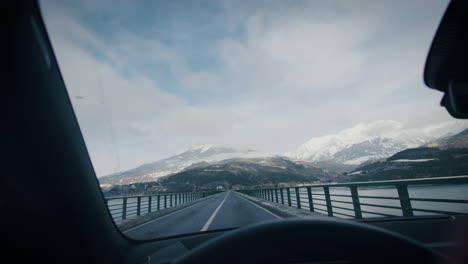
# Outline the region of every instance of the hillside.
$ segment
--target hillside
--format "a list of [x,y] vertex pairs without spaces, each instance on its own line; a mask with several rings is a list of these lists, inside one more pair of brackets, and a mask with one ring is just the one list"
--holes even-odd
[[312,161],[319,164],[323,167],[341,172],[351,171],[357,167],[363,162],[387,158],[400,151],[410,148],[415,148],[427,143],[433,143],[442,138],[446,138],[460,132],[468,126],[465,122],[448,122],[432,128],[420,129],[405,129],[402,123],[390,120],[382,120],[366,124],[362,123],[334,134],[317,137],[312,138],[300,146],[294,151],[284,154],[292,159]]
[[151,182],[135,184],[128,186],[111,188],[107,193],[116,195],[120,189],[131,193],[159,191],[176,192],[182,192],[198,190],[205,190],[214,189],[218,186],[225,188],[251,188],[257,186],[276,186],[284,184],[311,183],[335,181],[344,176],[338,173],[326,170],[318,167],[313,163],[301,161],[293,161],[287,158],[278,156],[267,158],[238,158],[209,163],[205,162],[194,164],[182,171],[162,178],[157,182]]
[[454,136],[434,141],[421,147],[408,149],[397,153],[386,159],[371,163],[363,164],[348,174],[348,181],[355,181],[384,180],[406,179],[413,178],[464,175],[468,175],[468,136],[465,130],[463,132]]
[[104,186],[109,185],[120,185],[131,184],[141,182],[151,182],[167,175],[179,172],[192,165],[193,164],[204,161],[207,162],[217,161],[237,157],[251,157],[268,156],[268,153],[263,153],[250,149],[237,148],[222,146],[200,145],[195,145],[173,156],[150,163],[142,165],[133,169],[126,171],[109,175],[99,178],[100,183]]

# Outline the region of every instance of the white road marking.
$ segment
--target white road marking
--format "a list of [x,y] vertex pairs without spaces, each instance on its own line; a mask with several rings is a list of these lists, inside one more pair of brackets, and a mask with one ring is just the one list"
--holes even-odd
[[215,217],[218,212],[226,200],[230,193],[229,191],[228,193],[223,200],[210,217],[203,227],[200,231],[204,231],[208,230],[208,229]]
[[[195,203],[179,210],[173,212],[166,215],[164,215],[153,220],[151,220],[142,224],[127,230],[122,232],[122,233],[126,233],[141,227],[156,221],[170,216],[174,214],[178,213],[186,209],[190,208],[194,205],[199,204],[197,203],[199,202]],[[215,196],[216,195],[212,196],[207,197],[207,198],[211,198]],[[171,208],[170,206],[169,208]]]
[[243,194],[239,194],[241,197],[249,202],[253,205],[267,212],[273,216],[278,219],[283,219],[283,218],[275,214],[260,206],[254,203],[245,197],[244,196]]

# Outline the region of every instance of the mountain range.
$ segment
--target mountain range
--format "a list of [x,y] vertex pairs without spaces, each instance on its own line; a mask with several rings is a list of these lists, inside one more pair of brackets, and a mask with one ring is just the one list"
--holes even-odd
[[364,162],[371,160],[386,158],[400,151],[410,148],[414,148],[441,138],[445,138],[455,134],[468,127],[467,122],[449,122],[436,126],[423,129],[404,129],[402,123],[390,120],[382,120],[366,124],[359,124],[351,128],[343,130],[335,134],[312,138],[300,146],[294,151],[285,153],[285,156],[299,160],[304,160],[314,162],[323,167],[342,172],[352,170]]
[[[281,182],[319,182],[347,180],[339,175],[355,173],[357,168],[380,160],[384,160],[401,151],[423,146],[433,149],[461,143],[448,138],[467,127],[466,123],[457,121],[422,129],[404,129],[401,123],[394,121],[384,121],[361,124],[334,134],[312,138],[300,146],[294,151],[277,156],[247,148],[240,148],[224,146],[200,145],[195,145],[182,152],[170,157],[150,163],[142,165],[130,170],[109,175],[99,178],[102,188],[108,189],[115,185],[125,185],[160,182],[156,189],[160,190],[163,181],[168,187],[172,181],[181,189],[192,187],[197,183],[205,187],[214,185],[224,181],[235,185],[237,181],[233,177],[240,178],[242,182],[250,185],[265,184],[277,184]],[[202,179],[213,179],[211,184],[203,183]],[[183,185],[181,179],[188,180]],[[269,175],[267,181],[264,175]],[[254,180],[253,175],[257,175]]]
[[171,191],[188,191],[204,189],[213,189],[219,186],[227,187],[232,186],[244,187],[267,186],[277,186],[282,184],[327,182],[334,181],[344,175],[338,173],[317,167],[314,163],[302,161],[292,161],[286,157],[274,156],[273,157],[257,158],[236,158],[210,163],[204,162],[193,165],[182,171],[167,177],[161,179],[160,183]]
[[401,179],[451,176],[468,174],[468,129],[455,135],[433,141],[417,148],[412,148],[404,150],[393,155],[388,158],[362,164],[353,171],[347,174],[347,181],[391,180]]
[[193,164],[201,162],[212,162],[224,160],[232,158],[248,158],[270,156],[270,154],[260,152],[246,148],[237,148],[225,146],[199,145],[201,144],[192,146],[186,150],[168,158],[139,166],[133,169],[101,177],[99,179],[101,186],[105,186],[119,184],[129,184],[139,182],[145,182],[154,181],[161,177],[179,172]]

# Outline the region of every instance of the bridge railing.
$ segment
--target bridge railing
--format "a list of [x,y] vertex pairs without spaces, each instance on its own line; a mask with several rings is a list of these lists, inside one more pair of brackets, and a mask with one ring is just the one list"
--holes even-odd
[[[468,200],[463,198],[468,197],[468,176],[453,176],[447,177],[385,181],[363,182],[335,184],[327,184],[287,187],[268,188],[244,190],[238,191],[245,194],[270,201],[331,216],[360,219],[370,217],[412,216],[416,214],[430,214],[455,215],[468,213]],[[451,196],[456,198],[446,198],[452,190],[460,195]]]
[[112,197],[105,197],[110,212],[114,220],[124,220],[130,217],[137,217],[145,214],[188,203],[207,197],[220,192],[217,191],[211,191],[207,192],[198,192],[176,193],[167,193],[151,195],[124,196]]

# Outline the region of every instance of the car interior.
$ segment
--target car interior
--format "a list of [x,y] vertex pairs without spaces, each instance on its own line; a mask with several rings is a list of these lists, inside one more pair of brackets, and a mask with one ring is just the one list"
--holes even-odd
[[[311,219],[294,219],[257,224],[237,229],[221,230],[179,235],[151,240],[135,240],[125,236],[119,231],[110,214],[96,176],[42,18],[38,1],[31,0],[8,2],[4,24],[7,34],[5,74],[7,78],[6,100],[3,104],[7,119],[3,129],[6,133],[5,165],[7,169],[2,178],[5,189],[0,202],[2,214],[5,262],[75,263],[468,263],[468,219],[464,216],[419,216],[400,218],[383,218],[348,221],[329,218]],[[428,54],[424,72],[424,81],[427,86],[443,93],[441,104],[455,118],[468,118],[468,1],[453,0],[446,9]]]

